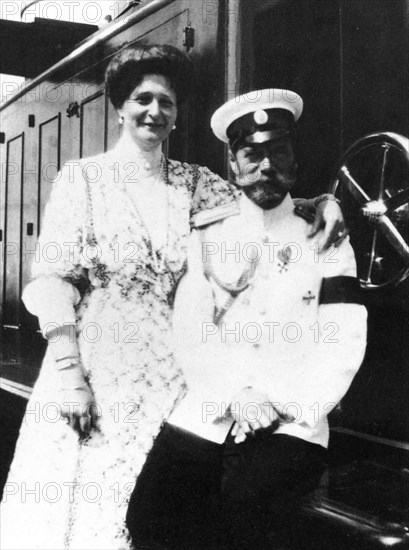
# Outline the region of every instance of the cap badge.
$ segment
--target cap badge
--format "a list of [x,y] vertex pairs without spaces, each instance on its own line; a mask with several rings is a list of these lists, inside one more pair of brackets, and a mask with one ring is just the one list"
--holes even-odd
[[254,112],[254,120],[256,124],[261,125],[266,124],[268,121],[268,115],[266,111],[264,110],[259,110]]

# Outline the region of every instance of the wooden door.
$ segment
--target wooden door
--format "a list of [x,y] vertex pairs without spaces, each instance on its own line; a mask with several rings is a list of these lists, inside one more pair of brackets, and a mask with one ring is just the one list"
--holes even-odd
[[24,132],[7,141],[6,181],[5,190],[5,221],[4,244],[3,279],[3,308],[4,344],[5,362],[18,363],[20,316],[21,272],[22,224],[22,207],[24,199],[23,175],[24,151]]

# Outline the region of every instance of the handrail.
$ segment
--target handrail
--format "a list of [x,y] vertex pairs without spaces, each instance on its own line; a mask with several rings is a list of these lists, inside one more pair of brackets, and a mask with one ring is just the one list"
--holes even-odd
[[32,389],[30,386],[12,381],[2,377],[0,377],[0,389],[8,392],[28,400],[32,393]]
[[[31,0],[31,2],[30,2],[21,9],[20,14],[20,20],[22,20],[23,16],[23,15],[27,9],[36,4],[39,3],[45,0]],[[137,2],[140,4],[142,0],[129,0],[128,5],[125,9],[125,12]]]
[[21,9],[20,14],[20,20],[22,20],[23,16],[23,15],[27,9],[33,5],[34,5],[42,1],[43,0],[33,0],[27,4]]
[[95,47],[99,43],[109,39],[115,36],[136,23],[176,0],[153,0],[121,21],[111,23],[107,26],[97,31],[87,39],[76,49],[70,54],[42,73],[31,81],[22,89],[0,107],[0,111],[4,110],[8,106],[16,101],[48,77],[53,73],[62,69],[78,59],[88,51]]

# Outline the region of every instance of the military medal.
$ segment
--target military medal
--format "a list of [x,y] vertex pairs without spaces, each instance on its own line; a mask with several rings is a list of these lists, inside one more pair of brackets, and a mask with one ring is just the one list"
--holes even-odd
[[277,254],[278,258],[281,261],[277,264],[279,269],[279,273],[287,272],[288,270],[288,265],[290,262],[292,255],[291,247],[287,246],[283,247],[285,248],[279,250]]
[[307,305],[310,305],[310,302],[316,298],[316,296],[310,291],[312,290],[308,290],[308,292],[306,296],[303,296],[302,300],[307,302]]

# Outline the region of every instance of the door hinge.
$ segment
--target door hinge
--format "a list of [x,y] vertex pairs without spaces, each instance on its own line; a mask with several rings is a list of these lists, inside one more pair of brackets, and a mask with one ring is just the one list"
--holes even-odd
[[183,45],[188,53],[192,47],[193,49],[194,45],[194,41],[195,29],[190,26],[186,26],[183,31],[184,35],[184,38]]
[[80,107],[77,101],[74,102],[70,102],[67,109],[66,110],[67,117],[70,118],[73,116],[80,117]]

